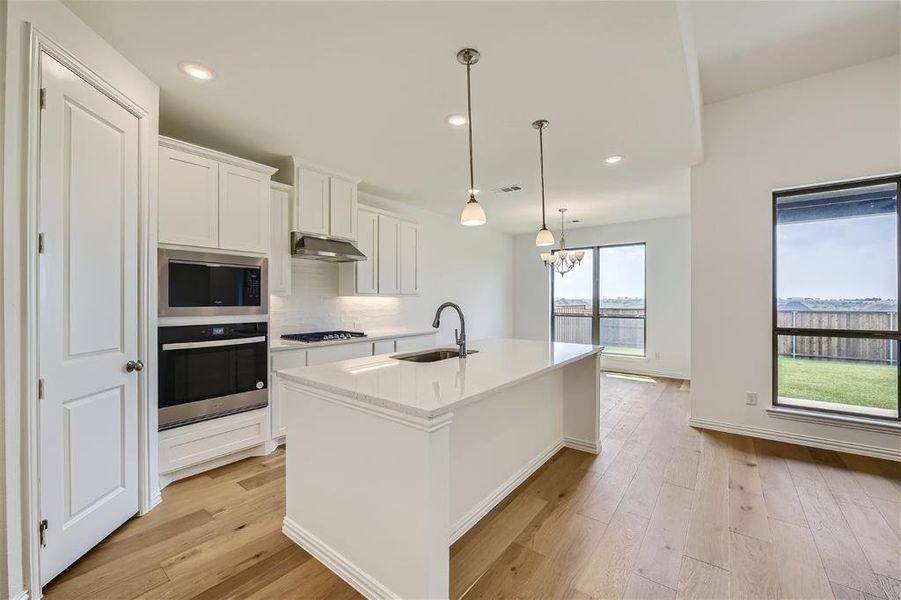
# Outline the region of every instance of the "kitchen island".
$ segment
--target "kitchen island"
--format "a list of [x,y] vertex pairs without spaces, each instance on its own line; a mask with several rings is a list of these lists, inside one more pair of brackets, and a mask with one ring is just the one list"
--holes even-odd
[[473,341],[466,359],[455,356],[434,362],[409,362],[389,353],[312,367],[278,370],[277,384],[286,412],[286,511],[283,532],[368,597],[447,598],[449,591],[449,546],[563,446],[594,453],[599,452],[599,346],[506,339]]

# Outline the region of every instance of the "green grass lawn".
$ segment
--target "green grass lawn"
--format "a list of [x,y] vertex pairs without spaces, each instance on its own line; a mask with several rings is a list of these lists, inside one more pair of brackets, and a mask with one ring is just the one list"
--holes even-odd
[[779,379],[779,396],[786,397],[894,410],[898,401],[898,372],[896,366],[845,361],[807,359],[786,357],[778,357]]

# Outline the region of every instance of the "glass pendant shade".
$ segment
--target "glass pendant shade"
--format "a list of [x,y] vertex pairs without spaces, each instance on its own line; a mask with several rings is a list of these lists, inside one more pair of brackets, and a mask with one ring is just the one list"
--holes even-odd
[[552,246],[555,242],[554,237],[551,231],[545,227],[542,227],[538,232],[537,237],[536,235],[535,245],[539,247],[548,246]]
[[480,204],[473,198],[471,198],[466,204],[462,212],[460,221],[463,226],[480,226],[486,224],[486,215]]

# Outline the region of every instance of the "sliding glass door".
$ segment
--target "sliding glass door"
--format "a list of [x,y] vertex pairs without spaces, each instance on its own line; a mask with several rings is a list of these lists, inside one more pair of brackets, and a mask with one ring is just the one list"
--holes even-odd
[[645,243],[578,248],[585,251],[585,257],[580,265],[564,275],[551,271],[552,306],[551,323],[552,340],[560,342],[603,344],[607,355],[645,357],[646,335],[645,270]]

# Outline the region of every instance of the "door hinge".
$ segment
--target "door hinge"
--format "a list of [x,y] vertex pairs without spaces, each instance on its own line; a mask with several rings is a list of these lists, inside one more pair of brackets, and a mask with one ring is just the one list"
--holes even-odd
[[46,540],[47,530],[49,525],[47,519],[45,519],[40,522],[39,527],[40,543],[42,547],[46,547]]
[[42,254],[43,252],[44,254],[45,246],[45,238],[44,233],[39,233],[38,236],[38,252]]
[[44,381],[42,377],[38,381],[38,399],[43,399],[44,397]]
[[47,88],[41,88],[39,97],[40,107],[41,110],[45,110],[47,107]]

